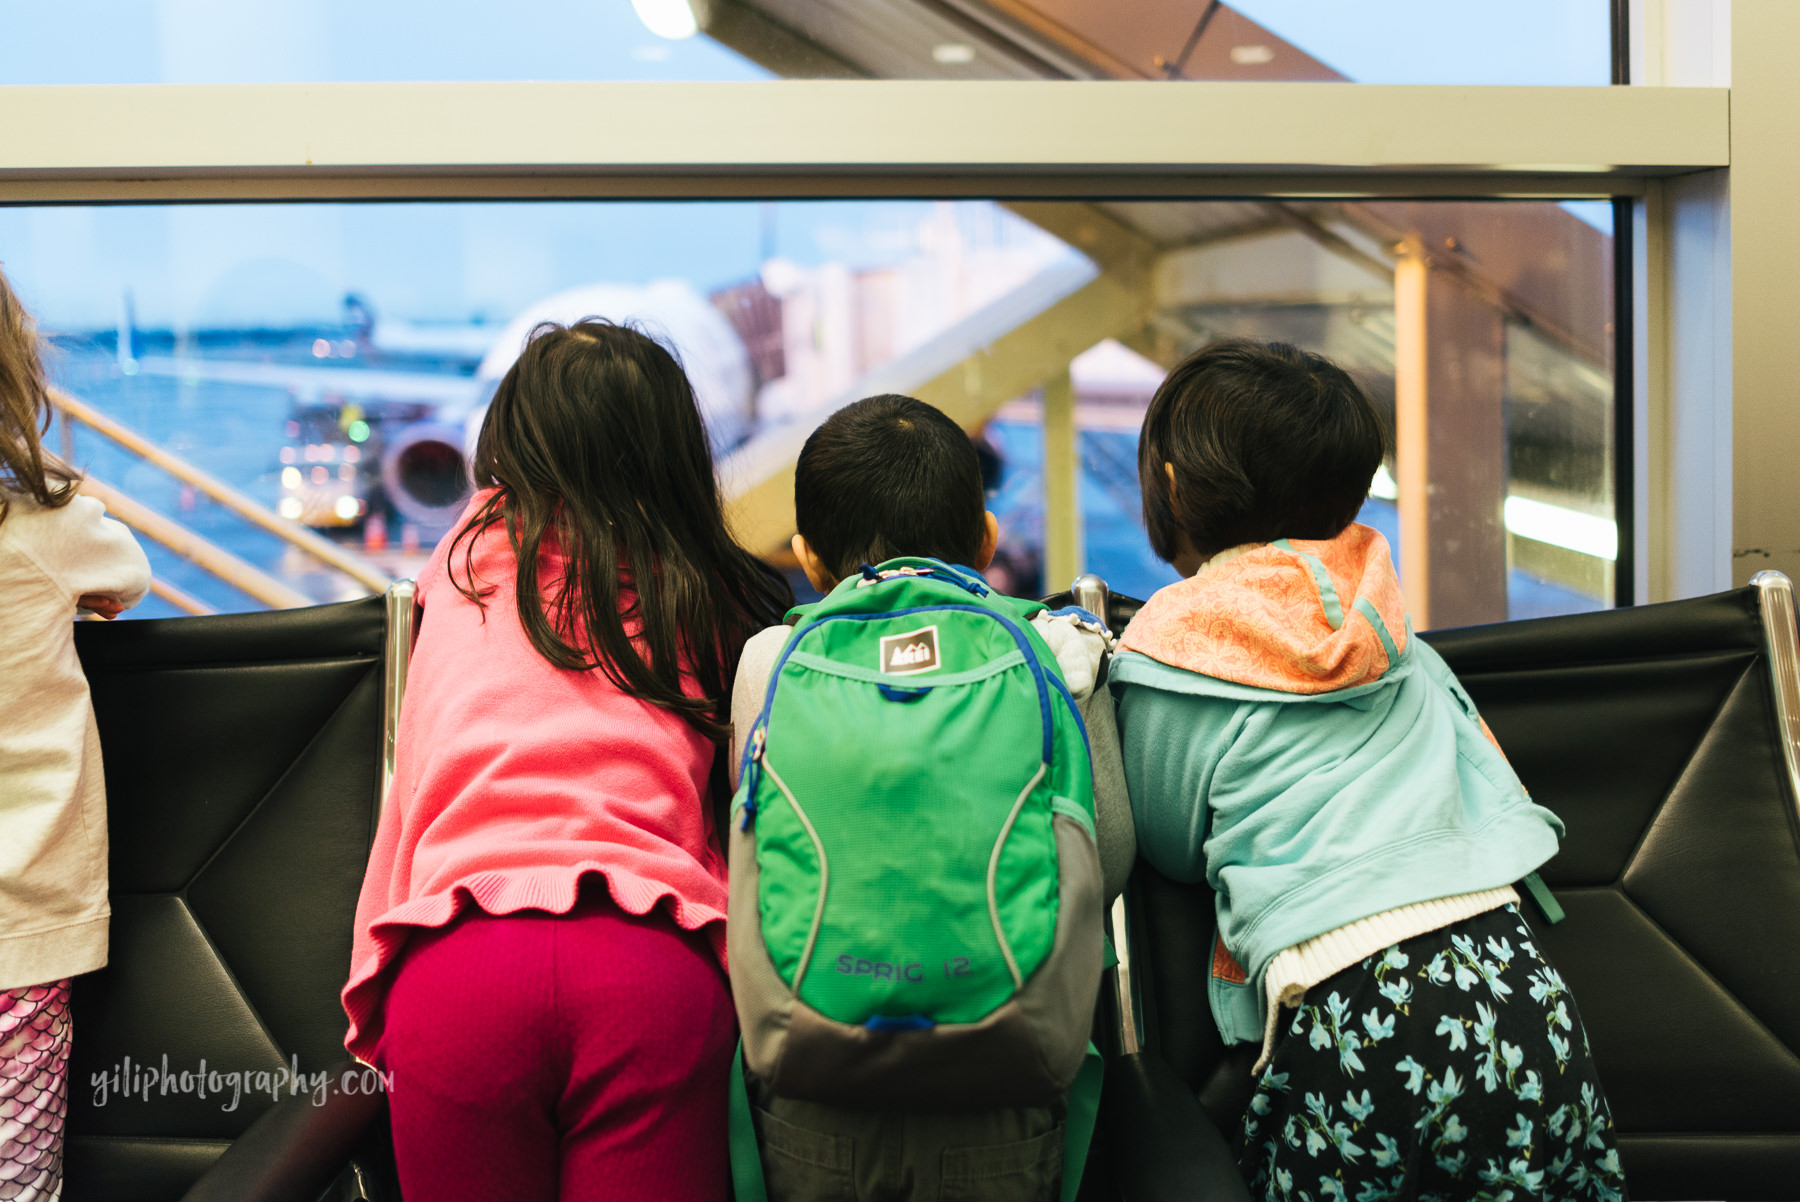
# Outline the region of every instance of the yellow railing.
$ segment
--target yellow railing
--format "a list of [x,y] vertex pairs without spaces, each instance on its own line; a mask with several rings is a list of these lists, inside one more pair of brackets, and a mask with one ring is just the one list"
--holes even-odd
[[313,604],[312,600],[295,589],[117,489],[89,475],[81,482],[80,491],[101,501],[112,516],[216,577],[272,608],[291,608]]
[[[77,421],[158,467],[253,524],[347,576],[372,593],[384,592],[393,580],[379,567],[298,523],[285,518],[81,400],[59,390],[52,390],[51,401],[65,421]],[[235,588],[275,609],[312,605],[312,600],[278,579],[111,486],[89,476],[82,484],[82,491],[101,500],[115,517]],[[179,608],[194,614],[213,612],[210,606],[180,589],[159,581],[152,584],[152,591]]]

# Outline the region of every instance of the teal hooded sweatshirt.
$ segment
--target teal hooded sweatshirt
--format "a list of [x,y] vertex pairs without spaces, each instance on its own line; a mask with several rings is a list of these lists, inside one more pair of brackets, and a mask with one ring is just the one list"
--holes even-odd
[[1220,555],[1193,577],[1158,591],[1131,622],[1109,672],[1140,854],[1175,881],[1208,883],[1217,893],[1218,947],[1212,949],[1211,1007],[1226,1043],[1261,1040],[1265,1015],[1262,976],[1279,951],[1350,922],[1401,906],[1516,883],[1555,854],[1563,827],[1553,813],[1533,804],[1451,670],[1429,646],[1412,636],[1387,546],[1379,532],[1354,524],[1332,541],[1282,540]]

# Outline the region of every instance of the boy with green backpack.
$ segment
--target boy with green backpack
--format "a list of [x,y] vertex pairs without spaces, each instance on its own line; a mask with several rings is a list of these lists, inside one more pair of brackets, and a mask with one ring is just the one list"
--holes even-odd
[[1073,1198],[1091,1131],[1099,1067],[1088,1043],[1103,954],[1101,908],[1121,888],[1135,853],[1109,695],[1096,686],[1110,638],[1096,616],[998,596],[979,574],[994,555],[998,524],[985,507],[978,457],[966,434],[941,412],[912,398],[883,395],[842,408],[809,437],[796,465],[796,556],[824,598],[746,644],[733,693],[734,759],[738,776],[730,826],[732,983],[743,1034],[743,1089],[734,1087],[733,1170],[739,1200],[979,1198],[996,1202]]

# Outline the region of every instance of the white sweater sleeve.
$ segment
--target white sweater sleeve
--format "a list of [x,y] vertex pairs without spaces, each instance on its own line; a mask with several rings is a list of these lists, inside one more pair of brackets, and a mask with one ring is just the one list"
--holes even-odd
[[103,595],[129,608],[140,602],[150,586],[151,572],[147,557],[125,524],[106,516],[105,506],[95,498],[78,494],[64,507],[34,512],[19,530],[29,552],[43,570],[74,599],[91,594]]

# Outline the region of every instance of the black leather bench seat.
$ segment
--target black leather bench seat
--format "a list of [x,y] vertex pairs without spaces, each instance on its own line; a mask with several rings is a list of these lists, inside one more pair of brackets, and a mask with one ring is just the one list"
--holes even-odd
[[77,643],[92,689],[106,766],[111,844],[112,935],[110,965],[75,982],[66,1196],[74,1202],[179,1199],[232,1142],[275,1103],[268,1093],[243,1092],[240,1098],[154,1086],[147,1098],[96,1090],[95,1077],[148,1069],[228,1073],[316,1072],[344,1060],[345,1019],[336,998],[348,965],[352,920],[378,804],[385,622],[383,598],[306,609],[220,617],[78,624]]

